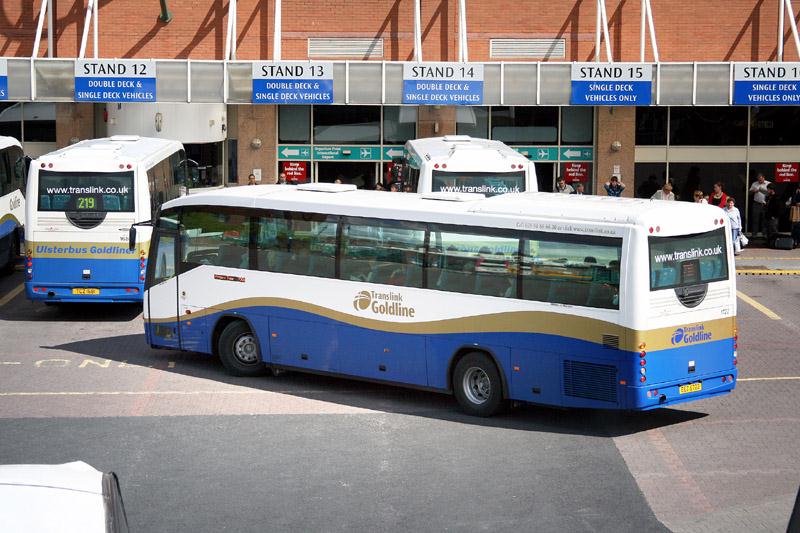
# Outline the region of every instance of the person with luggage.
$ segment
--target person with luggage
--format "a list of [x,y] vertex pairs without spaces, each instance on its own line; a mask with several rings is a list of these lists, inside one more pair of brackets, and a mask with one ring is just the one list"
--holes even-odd
[[741,216],[739,210],[735,206],[735,198],[728,196],[726,200],[726,206],[724,209],[729,219],[731,227],[731,236],[734,249],[734,255],[739,255],[741,251],[740,233],[742,228]]

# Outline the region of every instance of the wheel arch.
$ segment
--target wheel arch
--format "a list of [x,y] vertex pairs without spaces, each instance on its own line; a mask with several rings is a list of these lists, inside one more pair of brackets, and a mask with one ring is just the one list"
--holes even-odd
[[[262,346],[260,337],[250,318],[240,314],[234,313],[226,313],[221,315],[217,318],[212,330],[210,351],[214,356],[219,357],[219,348],[218,350],[219,339],[224,329],[230,324],[236,321],[241,321],[247,324],[248,327],[255,338],[260,351]],[[264,354],[260,353],[262,359],[262,363],[267,363],[264,359]]]
[[458,362],[470,353],[481,353],[487,356],[494,364],[500,376],[502,387],[502,399],[508,399],[509,395],[509,386],[507,382],[507,378],[503,368],[493,350],[487,347],[480,345],[463,345],[454,351],[449,363],[447,370],[447,390],[452,393],[453,391],[453,373]]

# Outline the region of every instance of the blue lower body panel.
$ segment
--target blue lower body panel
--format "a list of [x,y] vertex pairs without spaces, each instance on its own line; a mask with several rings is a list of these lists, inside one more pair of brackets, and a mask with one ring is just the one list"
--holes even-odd
[[26,296],[33,301],[60,302],[90,302],[101,303],[124,302],[142,302],[144,284],[142,271],[147,267],[142,267],[139,259],[97,259],[75,258],[33,258],[26,267]]

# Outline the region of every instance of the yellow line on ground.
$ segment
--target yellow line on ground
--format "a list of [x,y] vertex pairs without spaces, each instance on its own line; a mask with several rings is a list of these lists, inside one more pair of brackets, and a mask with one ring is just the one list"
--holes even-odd
[[800,381],[800,376],[786,376],[784,377],[772,377],[750,378],[740,378],[736,381],[742,382],[761,381]]
[[737,294],[739,298],[753,307],[764,314],[771,319],[776,320],[781,320],[780,316],[775,313],[766,307],[745,294],[737,289]]
[[790,270],[782,269],[784,270],[753,269],[737,269],[736,273],[740,275],[800,275],[800,270]]
[[796,257],[745,257],[743,256],[738,259],[741,260],[760,260],[779,261],[783,260],[784,261],[800,261],[800,256]]
[[20,285],[13,289],[6,295],[0,299],[0,308],[6,304],[14,298],[21,292],[22,292],[24,288],[24,284],[20,284]]
[[163,391],[49,391],[27,392],[0,392],[0,397],[24,397],[47,396],[147,396],[194,396],[207,394],[214,395],[241,395],[302,394],[324,394],[333,392],[338,393],[368,393],[376,391],[364,390],[338,390],[334,391],[318,390],[298,390],[294,391],[286,390],[275,391],[259,390],[209,390],[187,391],[165,390]]

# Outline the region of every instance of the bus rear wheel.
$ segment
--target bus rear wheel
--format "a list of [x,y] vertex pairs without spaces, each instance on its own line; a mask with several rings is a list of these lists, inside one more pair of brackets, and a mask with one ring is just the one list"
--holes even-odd
[[230,323],[223,329],[218,342],[218,352],[223,365],[229,373],[235,376],[248,377],[259,376],[266,373],[266,367],[262,361],[256,337],[244,321],[238,320]]
[[11,241],[8,250],[8,255],[7,262],[1,271],[6,274],[10,274],[13,273],[19,253],[19,247],[16,239],[13,233],[11,235]]
[[502,384],[499,373],[493,361],[484,353],[472,352],[463,357],[457,364],[453,373],[453,387],[456,398],[462,409],[469,415],[487,417],[497,413],[503,405],[503,397]]

